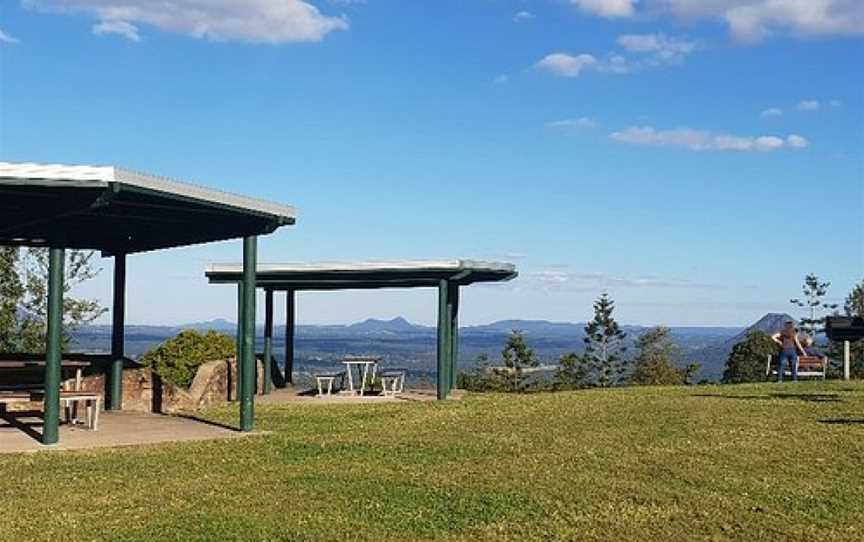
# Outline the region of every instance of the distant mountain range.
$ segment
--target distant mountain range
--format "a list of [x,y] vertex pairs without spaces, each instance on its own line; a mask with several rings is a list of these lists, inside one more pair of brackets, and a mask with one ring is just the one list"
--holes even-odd
[[[436,327],[414,324],[401,316],[390,320],[370,319],[347,325],[302,325],[297,327],[297,345],[298,363],[325,364],[340,356],[350,353],[373,353],[385,356],[399,364],[418,371],[432,371],[436,347]],[[553,363],[564,353],[584,350],[584,323],[572,323],[537,320],[505,320],[488,324],[460,327],[460,363],[467,367],[479,354],[498,355],[509,333],[515,329],[524,332],[529,343],[544,363]],[[672,337],[686,352],[681,364],[696,360],[703,366],[698,379],[716,380],[720,378],[726,360],[734,345],[745,337],[750,330],[756,329],[769,333],[777,332],[790,315],[772,312],[748,327],[671,327]],[[210,329],[234,335],[236,323],[222,319],[171,326],[131,325],[126,327],[127,353],[133,357],[141,355],[148,349],[185,329],[205,330]],[[77,348],[88,351],[106,351],[110,343],[111,326],[97,325],[83,328],[74,337]],[[284,346],[284,325],[274,328],[274,345],[278,358]],[[641,326],[621,326],[632,342],[648,328]]]

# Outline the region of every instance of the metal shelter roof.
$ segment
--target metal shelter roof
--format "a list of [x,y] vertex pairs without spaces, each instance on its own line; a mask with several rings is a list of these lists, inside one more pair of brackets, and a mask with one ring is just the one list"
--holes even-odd
[[68,248],[100,250],[109,254],[139,252],[269,233],[281,226],[296,223],[295,208],[111,166],[94,166],[0,162],[0,245],[57,246]]
[[[261,288],[276,290],[317,290],[437,287],[443,279],[461,285],[467,285],[480,282],[499,282],[511,280],[518,275],[514,265],[507,263],[456,259],[452,260],[422,260],[300,263],[278,264],[262,264],[257,266],[257,285]],[[236,283],[242,279],[242,266],[238,264],[213,264],[208,267],[205,274],[211,283]]]

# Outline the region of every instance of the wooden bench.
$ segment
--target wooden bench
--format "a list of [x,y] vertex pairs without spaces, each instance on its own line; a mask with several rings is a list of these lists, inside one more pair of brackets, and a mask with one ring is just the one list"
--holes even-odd
[[[77,408],[80,404],[86,409],[86,426],[93,431],[98,431],[99,414],[102,406],[102,395],[95,392],[61,390],[59,400],[60,406],[64,408],[67,423],[72,424],[79,423],[77,419]],[[44,391],[40,391],[29,395],[28,401],[32,401],[36,402],[44,400]]]
[[[344,385],[345,371],[335,371],[337,372],[323,373],[319,373],[315,375],[315,377],[318,389],[318,397],[332,395],[334,385],[336,380],[340,378],[340,390]],[[324,392],[326,385],[326,395]]]
[[26,403],[31,401],[31,395],[29,392],[19,391],[0,391],[0,415],[6,415],[7,405],[17,403]]
[[[798,377],[812,377],[826,379],[828,364],[828,358],[816,356],[799,356],[798,361]],[[766,367],[766,376],[777,376],[778,370],[776,356],[769,355]],[[782,376],[791,378],[793,374],[792,368],[787,365]]]

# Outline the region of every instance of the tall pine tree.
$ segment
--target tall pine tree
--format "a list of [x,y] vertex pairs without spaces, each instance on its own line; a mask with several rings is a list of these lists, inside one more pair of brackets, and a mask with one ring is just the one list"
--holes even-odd
[[804,315],[799,322],[802,330],[814,339],[819,334],[824,332],[826,314],[836,309],[839,305],[826,303],[824,299],[827,295],[830,282],[821,282],[817,275],[811,273],[806,276],[802,288],[803,298],[790,299],[790,302],[804,310]]
[[618,385],[625,381],[630,364],[626,354],[626,335],[613,317],[614,301],[604,292],[594,303],[594,318],[585,328],[585,351],[581,354],[569,354],[562,357],[556,375],[559,387],[566,389],[586,387],[609,387]]
[[855,286],[846,299],[844,306],[845,312],[847,316],[851,316],[864,317],[864,279],[862,282]]

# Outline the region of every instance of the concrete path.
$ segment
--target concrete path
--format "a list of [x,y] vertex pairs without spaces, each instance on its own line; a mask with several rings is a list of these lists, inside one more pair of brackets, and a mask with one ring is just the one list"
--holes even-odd
[[21,415],[9,412],[4,418],[0,418],[0,454],[57,450],[84,450],[98,448],[220,439],[242,438],[257,433],[242,433],[234,429],[189,418],[129,412],[104,412],[100,415],[99,430],[94,432],[81,426],[60,425],[60,443],[52,446],[43,446],[39,440],[42,427],[42,419],[35,415]]

